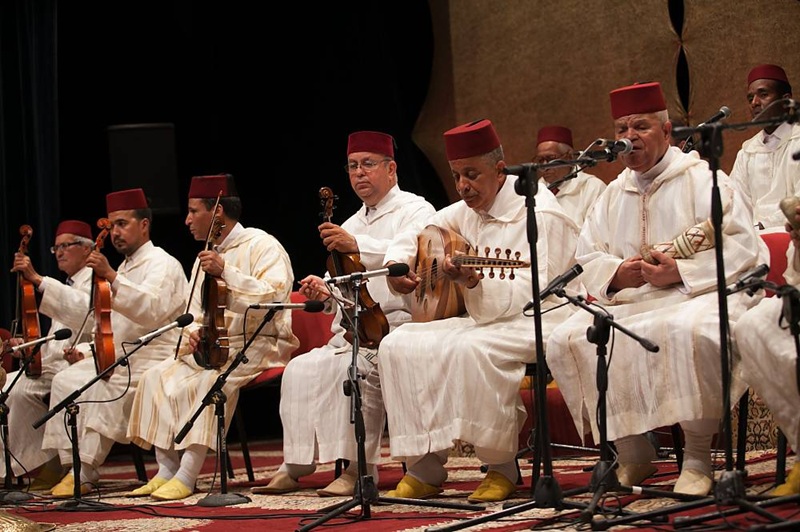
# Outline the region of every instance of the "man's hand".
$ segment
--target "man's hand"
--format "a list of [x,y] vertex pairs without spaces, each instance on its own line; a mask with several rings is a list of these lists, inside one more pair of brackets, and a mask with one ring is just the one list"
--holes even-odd
[[105,255],[97,250],[92,251],[87,259],[86,265],[94,271],[96,275],[112,283],[115,279],[117,274],[115,270],[110,265]]
[[359,249],[356,239],[349,233],[339,226],[329,222],[326,222],[318,226],[318,229],[323,243],[328,251],[337,251],[341,253],[358,253]]
[[81,352],[74,348],[65,348],[63,358],[71,365],[85,358],[85,355]]
[[[471,289],[477,285],[480,279],[478,274],[474,268],[462,267],[454,264],[450,255],[449,254],[445,256],[442,270],[452,281]],[[458,252],[456,254],[464,254]]]
[[642,277],[647,282],[656,287],[665,287],[682,281],[682,279],[675,259],[655,249],[651,251],[651,255],[658,263],[654,265],[642,261],[641,268]]
[[636,255],[627,259],[619,266],[610,284],[610,288],[615,291],[619,291],[626,288],[636,288],[646,284],[642,272],[643,261],[641,255]]
[[[393,290],[402,294],[408,294],[414,291],[420,282],[420,279],[413,270],[409,269],[409,271],[405,276],[387,277],[387,281]],[[383,266],[387,267],[396,263],[395,261],[390,261]]]
[[309,275],[300,281],[299,293],[301,294],[310,300],[325,301],[331,296],[329,288],[323,279],[314,275]]
[[30,258],[26,255],[22,253],[16,252],[14,256],[14,263],[11,271],[21,273],[24,278],[38,287],[42,281],[42,277],[35,270],[32,265]]
[[216,277],[221,277],[225,264],[224,260],[218,252],[211,250],[203,250],[198,255],[200,266],[204,272],[208,275]]
[[189,344],[191,349],[191,353],[194,353],[198,351],[200,343],[200,330],[198,329],[192,331],[189,336]]

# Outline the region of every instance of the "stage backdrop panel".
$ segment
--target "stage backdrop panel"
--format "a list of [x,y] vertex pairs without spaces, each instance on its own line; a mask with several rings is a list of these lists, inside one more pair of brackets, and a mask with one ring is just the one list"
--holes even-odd
[[[485,0],[436,1],[430,2],[435,38],[432,80],[428,96],[414,132],[414,139],[429,157],[453,200],[457,199],[444,152],[442,133],[452,126],[487,117],[494,122],[505,148],[507,162],[512,164],[530,161],[535,152],[535,133],[542,125],[561,124],[573,129],[576,149],[582,149],[598,137],[613,137],[608,91],[639,81],[661,81],[672,117],[688,118],[690,124],[700,123],[726,104],[735,112],[730,120],[750,120],[746,108],[746,75],[752,65],[770,61],[784,65],[791,79],[800,80],[799,36],[794,25],[800,18],[800,1],[778,0],[762,10],[747,10],[730,2],[644,0],[636,3],[567,0],[554,4],[541,1],[511,1],[499,3]],[[742,141],[754,132],[726,133],[722,170],[729,172]],[[678,89],[678,60],[683,46],[690,73],[680,81],[688,87],[689,109],[683,107]],[[609,182],[623,167],[617,163],[601,163],[589,171]],[[674,27],[670,17],[670,4],[679,15]]]

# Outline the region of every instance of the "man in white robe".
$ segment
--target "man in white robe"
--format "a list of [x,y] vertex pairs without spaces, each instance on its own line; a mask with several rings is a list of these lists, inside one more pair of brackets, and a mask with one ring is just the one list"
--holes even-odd
[[[190,186],[186,224],[196,240],[205,241],[210,233],[213,246],[200,252],[193,268],[193,280],[198,279],[188,308],[196,321],[186,327],[177,359],[170,357],[146,371],[141,379],[131,411],[128,438],[145,449],[155,446],[159,469],[146,485],[132,491],[132,496],[148,496],[160,500],[179,500],[191,495],[208,450],[217,448],[218,424],[214,405],[207,405],[180,443],[173,440],[201,405],[202,400],[260,326],[268,310],[249,309],[252,304],[289,301],[293,280],[291,262],[283,246],[271,235],[257,228],[246,228],[239,223],[242,207],[232,175],[194,176]],[[240,388],[269,368],[283,366],[300,343],[291,330],[291,310],[280,310],[273,315],[244,352],[249,362],[239,364],[228,376],[222,388],[226,399],[225,432],[229,425],[238,400]],[[203,343],[209,327],[217,327],[216,309],[202,309],[203,283],[209,283],[217,291],[217,279],[225,284],[224,328],[228,339],[227,359],[223,354],[204,357],[198,354],[211,346]],[[222,223],[222,229],[209,232],[216,215]],[[223,294],[209,297],[208,301],[222,301]]]
[[[800,446],[800,386],[798,382],[798,354],[790,324],[797,324],[800,319],[800,271],[800,231],[791,229],[787,224],[792,240],[787,251],[787,267],[784,275],[787,285],[779,297],[764,298],[756,306],[745,313],[738,321],[733,333],[741,356],[741,368],[748,382],[767,405],[780,429],[785,434],[788,444],[796,453]],[[772,491],[773,496],[800,495],[800,459],[796,461],[785,482]],[[800,223],[800,213],[796,209],[794,223]]]
[[[116,360],[136,347],[130,343],[156,329],[175,321],[184,312],[188,294],[188,283],[181,263],[149,240],[152,214],[142,189],[131,189],[107,194],[106,203],[111,229],[109,235],[114,248],[126,258],[115,271],[105,256],[96,248],[87,259],[87,266],[94,270],[95,276],[110,283],[111,299],[110,321]],[[115,442],[129,443],[127,436],[128,420],[135,390],[144,371],[174,353],[179,331],[172,329],[157,337],[130,356],[127,361],[128,365],[115,367],[111,377],[98,380],[77,398],[80,408],[77,418],[78,434],[77,443],[81,460],[80,492],[86,495],[99,480],[99,469]],[[51,409],[98,375],[89,346],[79,345],[69,355],[74,363],[53,378],[50,405]],[[43,449],[56,449],[63,465],[72,466],[72,444],[65,422],[65,409],[46,422]],[[61,498],[73,497],[75,480],[71,471],[53,488],[52,495]]]
[[[463,291],[466,315],[422,323],[407,323],[390,333],[381,343],[380,378],[387,412],[392,457],[407,462],[408,471],[388,497],[424,498],[439,494],[447,475],[444,465],[454,441],[463,440],[474,444],[478,458],[488,465],[488,473],[476,491],[469,496],[469,501],[497,501],[506,499],[516,490],[518,434],[527,416],[518,390],[525,373],[525,364],[535,360],[534,320],[523,314],[523,309],[532,296],[532,274],[530,266],[515,270],[515,278],[487,275],[483,279],[475,269],[457,266],[452,256],[436,257],[443,273]],[[522,261],[530,261],[531,247],[527,239],[527,210],[524,198],[514,191],[516,176],[506,176],[502,148],[491,121],[482,120],[453,128],[444,134],[446,150],[456,188],[462,200],[437,212],[427,222],[458,234],[483,254],[484,247],[519,252]],[[535,198],[536,206],[538,279],[541,286],[571,267],[578,228],[541,183]],[[417,233],[405,232],[397,236],[386,253],[387,264],[406,263],[414,270],[418,249]],[[557,307],[559,300],[553,295],[542,301],[544,337],[573,311],[569,306]],[[388,279],[393,289],[404,294],[414,291],[420,283],[419,272],[411,271],[407,276]]]
[[[585,218],[594,206],[597,198],[607,186],[601,179],[581,171],[574,172],[574,167],[563,166],[559,167],[546,168],[540,171],[540,182],[546,185],[556,198],[566,213],[581,227]],[[574,159],[573,140],[571,129],[562,126],[553,125],[540,128],[537,134],[537,153],[532,162],[540,164],[548,163],[558,159],[567,160]],[[560,181],[569,174],[574,174],[567,181]]]
[[[81,340],[89,341],[91,327],[87,325],[82,334],[80,330],[88,313],[92,270],[86,267],[86,261],[94,246],[91,228],[87,223],[75,220],[64,220],[57,226],[54,246],[50,249],[57,259],[58,269],[67,275],[65,282],[37,273],[28,255],[16,253],[12,272],[18,272],[35,286],[41,297],[39,312],[51,318],[51,327],[46,337],[61,329],[68,328],[72,331],[72,336],[64,340],[51,340],[40,346],[41,374],[31,378],[25,373],[14,372],[8,375],[7,383],[3,391],[9,394],[5,401],[9,411],[8,424],[12,474],[16,476],[31,472],[44,465],[30,486],[32,490],[52,488],[64,475],[55,451],[42,449],[43,429],[34,429],[32,424],[46,414],[48,407],[46,397],[50,392],[53,376],[71,364],[65,359],[65,349]],[[0,477],[6,476],[4,459],[0,465]],[[21,337],[10,340],[12,346],[22,342]]]
[[[350,423],[350,398],[344,395],[342,385],[347,378],[352,359],[353,346],[345,337],[342,311],[333,301],[325,280],[311,274],[302,280],[300,292],[310,299],[325,301],[327,312],[337,312],[332,325],[333,338],[324,346],[291,359],[282,378],[280,411],[283,427],[284,462],[267,486],[253,489],[254,493],[278,494],[299,490],[298,479],[313,472],[315,459],[321,463],[342,459],[350,460],[349,466],[340,477],[318,492],[319,496],[345,496],[353,494],[358,475],[357,450],[354,425]],[[399,189],[393,139],[388,133],[361,131],[348,135],[347,168],[351,188],[363,202],[363,206],[340,226],[328,220],[319,226],[322,243],[335,254],[358,254],[360,262],[367,271],[381,268],[386,250],[393,237],[401,231],[419,232],[435,210],[423,197]],[[377,464],[380,458],[381,438],[385,424],[385,412],[379,382],[377,348],[365,347],[362,340],[357,359],[360,375],[361,408],[365,429],[366,470],[377,484]],[[391,330],[410,319],[408,305],[404,298],[390,292],[385,277],[375,277],[365,284],[371,299],[378,304]],[[350,284],[335,290],[337,296],[354,297],[340,292],[353,292]]]
[[[616,332],[609,348],[607,404],[607,438],[615,443],[619,454],[618,480],[625,486],[636,485],[654,472],[655,451],[642,433],[679,422],[686,438],[682,472],[674,490],[704,496],[712,487],[710,445],[722,413],[720,344],[715,252],[711,247],[679,259],[658,249],[669,249],[673,240],[698,224],[706,226],[711,214],[711,176],[708,165],[693,152],[685,154],[670,145],[671,128],[660,83],[646,83],[618,89],[610,93],[616,139],[630,139],[635,149],[620,158],[627,168],[606,189],[582,227],[576,257],[585,270],[581,278],[589,293],[612,314],[616,322],[659,346],[659,351],[652,354],[627,335]],[[552,333],[547,346],[548,365],[571,412],[579,433],[585,434],[587,418],[596,442],[600,440],[595,413],[599,397],[596,384],[597,346],[587,341],[587,327],[594,319],[588,312],[579,312]],[[730,185],[727,175],[717,172],[723,211],[722,230],[727,282],[735,281],[739,275],[768,258],[766,248],[750,223],[748,205]],[[731,325],[758,299],[739,293],[727,298]],[[698,250],[709,241],[697,238]]]
[[[800,199],[800,160],[794,160],[792,156],[800,151],[800,124],[791,125],[785,122],[777,126],[768,126],[743,143],[730,174],[734,185],[740,189],[752,206],[753,224],[759,229],[781,229],[787,220],[779,207],[780,200],[792,196]],[[765,64],[754,67],[748,75],[747,97],[752,117],[763,119],[779,116],[785,111],[781,104],[774,105],[764,113],[768,106],[781,99],[792,97],[792,89],[784,69],[776,65]]]

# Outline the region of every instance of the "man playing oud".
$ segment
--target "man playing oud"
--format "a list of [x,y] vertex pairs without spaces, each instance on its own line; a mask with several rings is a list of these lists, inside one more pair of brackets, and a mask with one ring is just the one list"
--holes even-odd
[[[532,295],[532,273],[527,265],[516,270],[513,281],[509,272],[482,277],[476,269],[459,265],[457,257],[439,257],[443,273],[462,290],[467,314],[423,323],[407,323],[383,338],[380,357],[381,381],[388,418],[392,458],[406,461],[409,470],[389,497],[424,498],[439,494],[447,475],[444,466],[450,448],[457,439],[474,444],[478,458],[490,466],[485,479],[469,497],[469,501],[501,501],[514,493],[518,474],[515,461],[519,431],[527,415],[518,392],[527,364],[535,359],[534,321],[523,315],[523,308]],[[455,185],[462,200],[437,212],[428,222],[476,247],[482,256],[484,247],[510,250],[512,259],[518,251],[523,262],[531,258],[526,233],[526,204],[514,189],[516,178],[503,173],[506,166],[500,141],[490,120],[480,120],[451,129],[444,134],[445,147]],[[578,229],[544,185],[540,184],[536,195],[537,251],[539,283],[543,285],[572,265]],[[407,231],[396,237],[386,254],[386,263],[406,263],[414,270],[418,251],[418,235]],[[430,272],[412,271],[405,277],[388,278],[393,289],[402,293],[412,293]],[[544,335],[571,313],[569,306],[545,314]],[[545,310],[558,305],[553,295],[541,303]]]

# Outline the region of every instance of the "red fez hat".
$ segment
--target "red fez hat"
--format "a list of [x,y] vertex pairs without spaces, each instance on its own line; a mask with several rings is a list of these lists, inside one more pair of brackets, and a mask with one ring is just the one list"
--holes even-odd
[[107,213],[123,210],[131,210],[144,209],[148,207],[147,201],[144,192],[141,188],[136,188],[110,193],[106,195]]
[[238,196],[232,174],[221,174],[219,175],[203,176],[196,176],[192,178],[188,196],[189,198],[214,199],[221,193],[222,197]]
[[783,68],[777,65],[769,64],[763,64],[755,67],[749,72],[747,81],[749,85],[756,80],[761,79],[768,79],[781,81],[789,84],[788,78]]
[[347,155],[357,152],[365,152],[382,154],[390,158],[394,158],[394,140],[392,136],[384,133],[371,131],[360,131],[349,134],[348,142]]
[[565,144],[571,147],[573,146],[573,141],[571,129],[561,126],[552,125],[554,126],[545,126],[539,129],[537,136],[537,145],[547,141],[551,141]]
[[75,220],[65,220],[58,225],[55,236],[67,233],[86,238],[91,240],[93,238],[90,225],[84,222]]
[[444,135],[446,154],[449,161],[468,158],[488,153],[500,146],[500,141],[492,124],[487,118],[458,126],[445,132]]
[[666,102],[659,82],[654,82],[648,83],[636,84],[616,89],[610,92],[610,96],[612,116],[615,119],[634,114],[644,114],[657,112],[666,110]]

